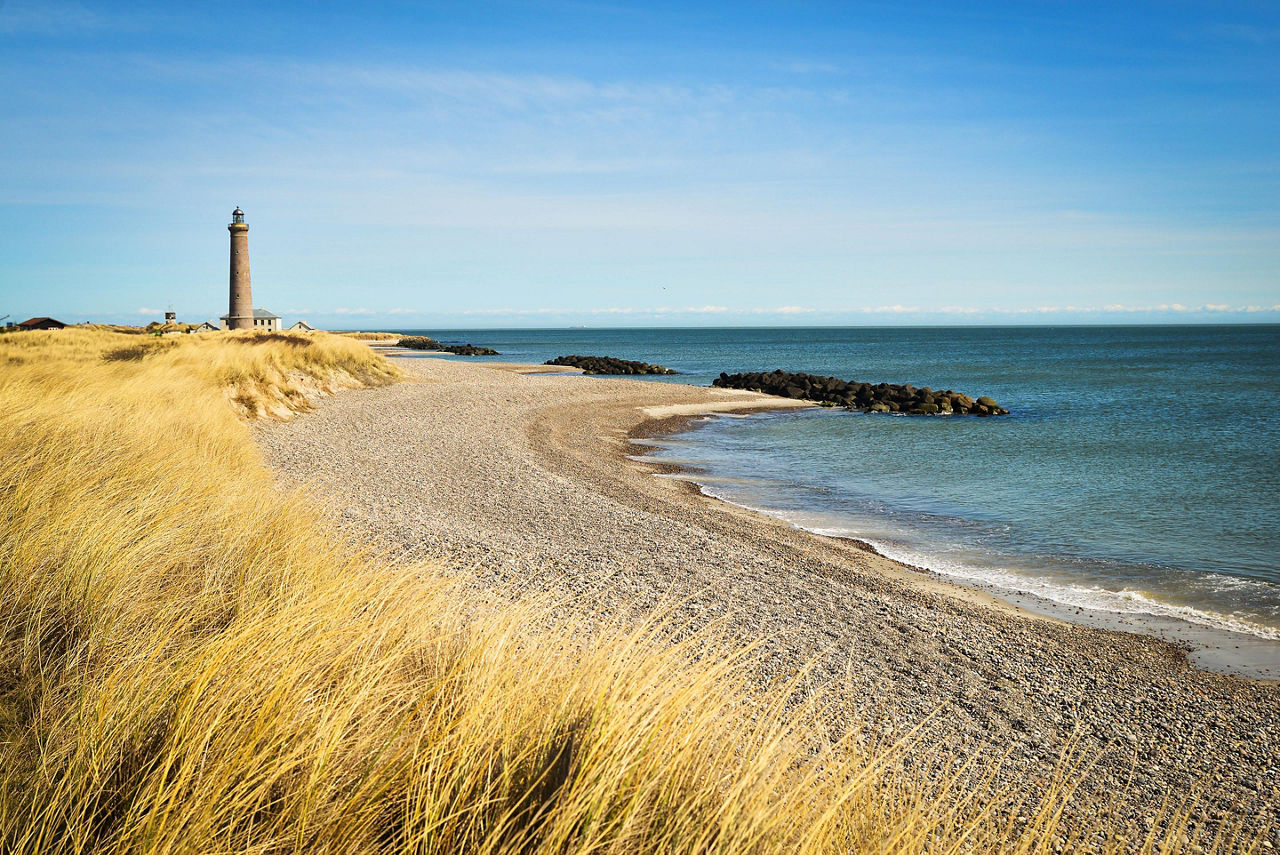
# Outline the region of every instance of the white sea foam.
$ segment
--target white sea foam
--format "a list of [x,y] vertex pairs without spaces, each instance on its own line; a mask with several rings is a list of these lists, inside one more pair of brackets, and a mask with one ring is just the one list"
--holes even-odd
[[[1147,592],[1126,588],[1116,591],[1097,586],[1061,582],[1005,568],[978,566],[909,548],[894,542],[866,536],[852,529],[814,524],[810,515],[791,513],[747,504],[720,494],[706,484],[699,482],[699,487],[704,494],[739,507],[768,515],[815,534],[861,540],[870,544],[886,557],[949,577],[1004,592],[1026,594],[1061,606],[1122,615],[1171,619],[1219,630],[1254,636],[1265,640],[1280,641],[1280,630],[1258,624],[1245,618],[1163,601]],[[1275,586],[1265,581],[1244,579],[1223,574],[1205,574],[1210,585],[1223,590],[1235,590],[1257,586],[1274,590]]]
[[[1002,568],[980,568],[953,561],[941,560],[923,553],[872,540],[867,540],[879,551],[888,557],[930,570],[939,574],[967,580],[1007,591],[1028,594],[1062,606],[1123,615],[1169,618],[1211,628],[1244,634],[1275,641],[1280,639],[1280,631],[1240,617],[1162,601],[1148,592],[1126,588],[1116,591],[1097,586],[1058,582]],[[855,537],[854,533],[846,532],[834,536]]]

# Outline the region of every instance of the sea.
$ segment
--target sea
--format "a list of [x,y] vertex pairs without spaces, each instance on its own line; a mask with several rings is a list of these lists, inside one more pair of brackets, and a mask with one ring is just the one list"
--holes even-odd
[[707,386],[722,372],[787,370],[873,383],[909,384],[994,397],[1011,414],[992,418],[857,413],[827,408],[699,419],[687,432],[648,441],[639,453],[684,467],[679,477],[696,482],[705,493],[824,535],[866,540],[885,555],[990,592],[1029,609],[1082,623],[1155,634],[1185,643],[1204,666],[1273,680],[1280,676],[1280,326],[1276,325],[1158,326],[593,329],[533,330],[404,330],[451,342],[490,346],[501,352],[491,360],[539,363],[564,354],[605,355],[666,365],[681,374],[647,379]]

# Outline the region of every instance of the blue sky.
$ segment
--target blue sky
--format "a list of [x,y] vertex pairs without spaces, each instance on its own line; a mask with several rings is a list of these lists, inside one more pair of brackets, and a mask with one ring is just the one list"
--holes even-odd
[[1274,3],[778,3],[478,2],[157,4],[3,0],[0,20],[0,314],[146,323],[171,306],[187,321],[226,312],[227,221],[237,203],[248,215],[255,303],[295,320],[346,327],[1280,321],[1280,6]]

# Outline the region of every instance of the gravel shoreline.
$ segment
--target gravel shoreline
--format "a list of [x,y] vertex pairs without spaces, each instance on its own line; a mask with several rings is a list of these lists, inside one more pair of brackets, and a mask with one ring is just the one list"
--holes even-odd
[[814,662],[809,682],[830,690],[829,714],[836,728],[858,721],[887,735],[904,733],[929,718],[929,739],[962,757],[983,750],[1008,756],[1001,775],[1024,783],[1042,779],[1077,733],[1082,754],[1098,757],[1068,810],[1070,817],[1088,821],[1112,793],[1127,792],[1119,812],[1142,828],[1164,804],[1199,791],[1194,818],[1201,834],[1236,821],[1280,847],[1280,686],[1197,670],[1178,647],[1156,639],[1081,626],[1027,614],[997,599],[900,565],[855,541],[825,538],[704,496],[686,482],[652,477],[659,467],[634,458],[631,437],[679,425],[700,408],[774,406],[776,400],[747,393],[651,382],[530,373],[524,368],[424,357],[395,357],[411,380],[390,387],[343,392],[291,422],[264,426],[255,432],[266,463],[288,484],[307,485],[322,508],[373,536],[396,559],[442,558],[471,586],[515,593],[551,593],[563,606],[600,619],[663,608],[693,628],[713,622],[741,641],[762,641],[760,679],[766,683]]

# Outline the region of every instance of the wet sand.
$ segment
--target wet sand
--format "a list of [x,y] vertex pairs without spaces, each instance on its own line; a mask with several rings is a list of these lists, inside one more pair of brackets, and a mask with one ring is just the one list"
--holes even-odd
[[859,723],[883,734],[903,734],[927,719],[929,744],[965,755],[983,750],[1008,755],[1001,776],[1029,789],[1051,769],[1075,733],[1084,752],[1099,757],[1068,811],[1083,821],[1094,817],[1112,793],[1127,792],[1120,812],[1142,827],[1166,799],[1202,792],[1195,809],[1197,827],[1209,832],[1221,822],[1239,822],[1280,842],[1280,686],[1197,669],[1181,647],[1154,638],[1084,626],[1030,613],[997,598],[891,561],[856,541],[822,537],[703,495],[684,480],[654,477],[661,469],[638,456],[632,438],[684,426],[695,412],[793,404],[766,396],[672,384],[543,373],[488,363],[410,356],[395,359],[413,379],[389,388],[343,392],[292,422],[262,428],[257,435],[267,463],[289,483],[305,484],[333,516],[368,533],[399,559],[442,558],[470,585],[511,594],[553,593],[565,607],[602,621],[663,608],[693,629],[713,623],[733,638],[762,644],[758,677],[764,685],[813,663],[808,682],[826,691],[833,728]]

